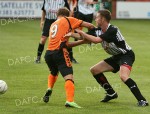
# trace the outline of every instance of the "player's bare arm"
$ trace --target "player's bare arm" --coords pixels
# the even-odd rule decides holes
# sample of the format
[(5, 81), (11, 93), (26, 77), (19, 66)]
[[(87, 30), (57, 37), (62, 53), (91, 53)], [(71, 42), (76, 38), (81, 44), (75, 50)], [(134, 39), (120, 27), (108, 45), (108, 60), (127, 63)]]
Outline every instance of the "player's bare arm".
[(103, 40), (99, 37), (97, 37), (90, 35), (89, 35), (86, 33), (80, 30), (76, 30), (76, 32), (78, 32), (83, 39), (86, 39), (91, 42), (96, 44), (97, 43), (101, 43), (102, 41)]
[(80, 35), (80, 34), (72, 32), (67, 33), (64, 37), (71, 37), (78, 40), (82, 40), (83, 39)]
[(91, 29), (95, 28), (95, 26), (93, 24), (83, 21), (81, 25), (81, 27), (85, 27)]

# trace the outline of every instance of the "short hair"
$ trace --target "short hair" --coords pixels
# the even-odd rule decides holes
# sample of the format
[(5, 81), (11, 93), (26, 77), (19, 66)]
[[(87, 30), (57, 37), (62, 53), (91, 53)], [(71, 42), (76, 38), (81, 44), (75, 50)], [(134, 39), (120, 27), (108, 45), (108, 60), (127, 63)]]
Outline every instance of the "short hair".
[(105, 18), (107, 22), (110, 22), (111, 18), (111, 12), (109, 10), (105, 9), (103, 10), (99, 10), (98, 12), (101, 16)]
[(59, 8), (59, 10), (57, 12), (57, 17), (60, 16), (67, 16), (67, 18), (70, 14), (69, 8), (68, 10), (66, 7), (61, 7), (63, 8)]

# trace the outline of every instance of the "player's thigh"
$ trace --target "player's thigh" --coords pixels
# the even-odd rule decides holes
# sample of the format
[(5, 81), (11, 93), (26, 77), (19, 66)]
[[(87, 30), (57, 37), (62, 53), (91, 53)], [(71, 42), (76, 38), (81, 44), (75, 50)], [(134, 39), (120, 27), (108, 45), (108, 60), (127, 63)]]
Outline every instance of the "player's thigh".
[(93, 13), (91, 14), (89, 14), (85, 16), (86, 18), (86, 20), (84, 21), (91, 23), (92, 23), (93, 19)]
[(72, 66), (67, 66), (67, 65), (64, 61), (63, 63), (58, 65), (58, 69), (62, 76), (63, 76), (65, 80), (68, 79), (72, 79), (73, 81), (73, 70)]
[(90, 68), (91, 73), (94, 75), (105, 72), (112, 71), (114, 70), (112, 66), (111, 66), (107, 63), (104, 61), (100, 61), (100, 62), (96, 64)]
[(54, 19), (48, 20), (50, 19), (46, 19), (43, 27), (42, 36), (47, 37), (49, 36), (49, 30), (51, 25), (55, 20)]
[(132, 67), (132, 66), (135, 60), (135, 55), (133, 51), (132, 50), (128, 52), (127, 53), (122, 55), (120, 59), (120, 67), (121, 65), (128, 66)]
[(61, 50), (60, 50), (56, 57), (55, 57), (57, 60), (58, 69), (63, 77), (64, 77), (70, 74), (73, 74), (73, 70), (69, 55), (69, 54), (66, 48), (65, 48)]
[(85, 15), (80, 12), (79, 11), (76, 18), (81, 20), (85, 20)]
[(129, 77), (132, 67), (133, 64), (135, 60), (135, 56), (133, 51), (130, 51), (125, 54), (123, 55), (122, 56), (120, 60), (120, 68), (119, 75), (121, 79), (121, 80), (125, 82)]
[(48, 50), (45, 55), (45, 60), (47, 65), (49, 69), (51, 74), (54, 76), (58, 75), (58, 67), (53, 56), (55, 56), (50, 54), (49, 54)]

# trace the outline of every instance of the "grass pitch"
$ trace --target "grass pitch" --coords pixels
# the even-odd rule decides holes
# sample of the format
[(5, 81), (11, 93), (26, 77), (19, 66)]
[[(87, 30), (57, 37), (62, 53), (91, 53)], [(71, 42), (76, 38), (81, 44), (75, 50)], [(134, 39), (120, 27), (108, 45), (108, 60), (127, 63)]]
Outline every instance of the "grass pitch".
[[(89, 68), (101, 60), (110, 56), (105, 53), (99, 44), (90, 46), (86, 45), (79, 46), (73, 49), (75, 58), (79, 61), (79, 64), (73, 64), (74, 69), (75, 85), (75, 101), (84, 108), (81, 109), (67, 108), (64, 107), (65, 99), (64, 80), (60, 74), (56, 83), (50, 100), (47, 104), (43, 103), (42, 98), (44, 94), (47, 87), (47, 77), (49, 73), (48, 69), (44, 61), (44, 57), (45, 51), (44, 52), (42, 58), (41, 64), (34, 64), (34, 60), (36, 56), (37, 47), (40, 39), (41, 33), (39, 26), (39, 20), (28, 20), (20, 21), (16, 22), (8, 20), (4, 21), (1, 20), (0, 31), (0, 79), (6, 81), (8, 85), (8, 91), (4, 94), (0, 96), (0, 114), (66, 114), (128, 114), (149, 114), (150, 107), (137, 107), (136, 100), (130, 91), (125, 84), (120, 81), (118, 74), (106, 73), (108, 79), (112, 85), (119, 95), (118, 99), (112, 101), (107, 103), (101, 103), (100, 101), (104, 96), (105, 91), (100, 87), (90, 73)], [(142, 93), (150, 103), (150, 91), (149, 87), (150, 83), (150, 76), (149, 78), (150, 70), (150, 62), (149, 58), (150, 56), (149, 52), (150, 48), (149, 43), (150, 45), (150, 20), (112, 20), (111, 23), (119, 27), (121, 31), (128, 43), (133, 49), (136, 56), (136, 60), (132, 69), (131, 78), (136, 81)], [(46, 43), (45, 49), (46, 50), (47, 45)]]

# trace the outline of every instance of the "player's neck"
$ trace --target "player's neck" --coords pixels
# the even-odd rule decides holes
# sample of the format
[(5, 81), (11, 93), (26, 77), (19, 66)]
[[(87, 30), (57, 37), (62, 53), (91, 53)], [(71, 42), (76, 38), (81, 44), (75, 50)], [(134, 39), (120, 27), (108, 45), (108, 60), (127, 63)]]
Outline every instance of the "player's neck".
[(61, 15), (56, 18), (59, 19), (65, 16), (61, 16)]

